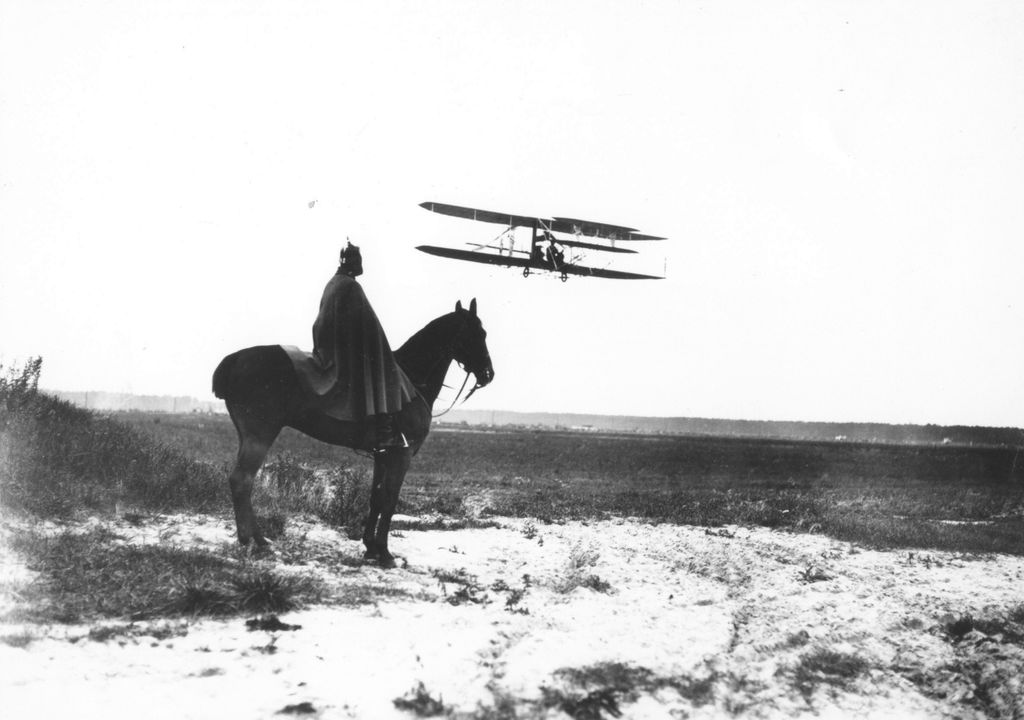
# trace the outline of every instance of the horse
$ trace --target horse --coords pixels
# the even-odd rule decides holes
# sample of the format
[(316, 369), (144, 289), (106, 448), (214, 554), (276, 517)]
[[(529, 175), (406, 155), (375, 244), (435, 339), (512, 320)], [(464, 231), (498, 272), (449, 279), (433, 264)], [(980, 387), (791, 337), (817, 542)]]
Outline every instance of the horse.
[(229, 477), (238, 541), (244, 546), (269, 544), (253, 513), (251, 501), (254, 479), (281, 430), (287, 425), (322, 442), (373, 453), (374, 469), (369, 506), (362, 539), (366, 549), (364, 557), (390, 569), (396, 563), (388, 548), (388, 534), (401, 487), (413, 456), (419, 451), (429, 432), (433, 407), (452, 361), (475, 376), (475, 384), (467, 397), (493, 380), (494, 372), (486, 343), (486, 333), (478, 316), (475, 297), (467, 310), (457, 301), (455, 311), (434, 319), (393, 353), (396, 361), (415, 386), (418, 394), (395, 416), (395, 428), (405, 435), (408, 446), (373, 451), (375, 436), (372, 420), (344, 421), (331, 417), (303, 394), (292, 363), (284, 349), (279, 345), (257, 346), (239, 350), (223, 358), (213, 374), (213, 393), (225, 402), (239, 439), (238, 459)]

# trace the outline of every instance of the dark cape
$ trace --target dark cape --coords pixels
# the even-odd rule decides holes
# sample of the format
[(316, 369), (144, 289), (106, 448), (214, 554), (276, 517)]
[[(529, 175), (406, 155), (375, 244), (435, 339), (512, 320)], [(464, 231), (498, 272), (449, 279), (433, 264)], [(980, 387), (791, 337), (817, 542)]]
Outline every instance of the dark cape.
[(346, 274), (338, 273), (327, 283), (313, 329), (314, 350), (312, 356), (293, 347), (284, 347), (294, 365), (304, 391), (315, 396), (316, 404), (328, 415), (341, 420), (360, 421), (371, 415), (397, 412), (416, 395), (415, 387), (398, 365), (377, 317), (358, 282)]

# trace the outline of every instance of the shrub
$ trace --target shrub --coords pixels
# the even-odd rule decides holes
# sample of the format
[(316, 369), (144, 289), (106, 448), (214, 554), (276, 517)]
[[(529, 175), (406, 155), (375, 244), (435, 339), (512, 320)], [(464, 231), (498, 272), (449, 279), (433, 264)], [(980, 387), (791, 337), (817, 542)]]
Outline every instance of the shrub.
[(370, 496), (370, 481), (365, 472), (352, 469), (339, 469), (330, 476), (331, 499), (321, 517), (326, 521), (346, 529), (349, 537), (355, 539), (361, 537), (363, 522), (368, 512)]
[(42, 365), (42, 357), (29, 358), (22, 367), (12, 366), (4, 373), (4, 368), (0, 364), (0, 400), (3, 406), (3, 418), (8, 413), (16, 411), (36, 397), (37, 393), (38, 383)]
[(37, 391), (41, 360), (37, 358), (19, 369), (11, 369), (0, 381), (0, 503), (45, 516), (65, 516), (81, 509), (110, 509), (118, 502), (127, 502), (143, 508), (160, 511), (183, 508), (198, 509), (224, 501), (223, 474), (212, 466), (197, 462), (112, 419), (100, 416)]
[(304, 512), (345, 530), (351, 539), (361, 538), (362, 525), (368, 511), (370, 488), (370, 480), (366, 471), (358, 468), (312, 468), (290, 453), (285, 451), (266, 464), (260, 474), (258, 489), (254, 495), (257, 502), (272, 507), (276, 513), (287, 512)]

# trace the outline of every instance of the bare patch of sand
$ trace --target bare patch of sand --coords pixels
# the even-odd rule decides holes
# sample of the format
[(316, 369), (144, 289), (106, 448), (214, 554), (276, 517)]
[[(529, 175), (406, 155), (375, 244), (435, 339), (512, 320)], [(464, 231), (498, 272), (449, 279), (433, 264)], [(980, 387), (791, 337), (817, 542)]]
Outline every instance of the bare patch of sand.
[[(1017, 641), (980, 624), (952, 636), (948, 628), (958, 617), (996, 617), (1020, 605), (1024, 558), (867, 550), (827, 538), (754, 529), (652, 525), (628, 519), (546, 525), (527, 520), (495, 518), (496, 528), (439, 531), (398, 530), (391, 546), (405, 566), (390, 572), (356, 562), (362, 546), (315, 522), (292, 522), (272, 564), (319, 573), (329, 585), (334, 603), (287, 614), (281, 619), (302, 628), (279, 632), (249, 631), (244, 618), (137, 623), (125, 631), (125, 619), (84, 626), (4, 625), (0, 636), (24, 639), (0, 645), (5, 717), (268, 717), (281, 712), (333, 718), (411, 718), (415, 708), (441, 707), (453, 717), (585, 717), (587, 712), (635, 718), (800, 717), (1010, 717), (1024, 709), (1011, 693), (1019, 687), (1024, 654)], [(129, 543), (172, 543), (224, 551), (234, 529), (221, 518), (176, 515), (89, 522), (105, 526)], [(32, 574), (6, 549), (0, 556), (5, 607), (17, 606), (19, 586), (32, 581)]]

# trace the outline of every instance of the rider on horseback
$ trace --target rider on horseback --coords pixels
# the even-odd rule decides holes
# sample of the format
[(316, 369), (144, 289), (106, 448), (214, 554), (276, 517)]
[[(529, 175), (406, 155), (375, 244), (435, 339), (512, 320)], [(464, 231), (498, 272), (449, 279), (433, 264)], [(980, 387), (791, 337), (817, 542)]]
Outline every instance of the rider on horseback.
[(407, 447), (406, 439), (395, 425), (395, 414), (415, 396), (415, 388), (395, 360), (382, 327), (360, 285), (355, 278), (363, 272), (361, 254), (358, 247), (349, 243), (341, 251), (338, 269), (325, 288), (313, 329), (314, 355), (333, 379), (331, 394), (336, 400), (334, 416), (340, 406), (344, 415), (354, 421), (370, 420), (375, 426), (375, 449), (379, 451), (394, 447)]

